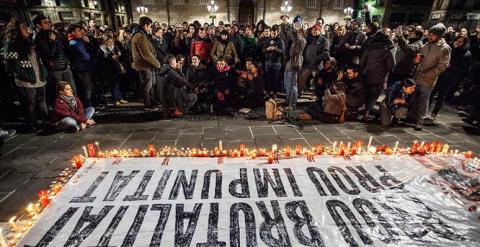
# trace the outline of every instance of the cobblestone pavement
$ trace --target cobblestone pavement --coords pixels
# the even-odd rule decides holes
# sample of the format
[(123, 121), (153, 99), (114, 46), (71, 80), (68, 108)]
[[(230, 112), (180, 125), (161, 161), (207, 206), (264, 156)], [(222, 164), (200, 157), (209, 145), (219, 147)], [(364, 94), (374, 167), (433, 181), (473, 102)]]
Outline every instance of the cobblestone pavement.
[(401, 145), (408, 145), (415, 140), (422, 141), (429, 141), (436, 140), (448, 143), (453, 149), (468, 150), (480, 155), (480, 134), (478, 130), (464, 125), (459, 118), (451, 114), (445, 113), (438, 117), (438, 124), (434, 126), (427, 126), (423, 131), (417, 132), (410, 128), (397, 128), (383, 129), (376, 125), (371, 125), (354, 122), (337, 125), (327, 125), (317, 124), (307, 126), (302, 130), (277, 123), (270, 124), (266, 121), (219, 117), (211, 117), (205, 120), (162, 120), (137, 123), (110, 123), (100, 124), (76, 134), (59, 133), (47, 136), (40, 136), (33, 134), (20, 134), (6, 141), (0, 151), (2, 155), (0, 159), (0, 222), (6, 221), (25, 207), (28, 202), (36, 199), (38, 191), (49, 186), (52, 181), (62, 170), (70, 165), (69, 161), (73, 155), (82, 152), (81, 146), (98, 140), (102, 149), (145, 147), (151, 142), (157, 146), (200, 147), (212, 148), (217, 145), (219, 140), (223, 141), (224, 148), (237, 147), (241, 144), (245, 144), (249, 147), (270, 147), (273, 143), (280, 146), (300, 144), (304, 146), (313, 146), (319, 144), (329, 145), (335, 141), (352, 142), (358, 140), (368, 140), (369, 136), (374, 136), (372, 145), (386, 144), (393, 146), (395, 142), (399, 141)]

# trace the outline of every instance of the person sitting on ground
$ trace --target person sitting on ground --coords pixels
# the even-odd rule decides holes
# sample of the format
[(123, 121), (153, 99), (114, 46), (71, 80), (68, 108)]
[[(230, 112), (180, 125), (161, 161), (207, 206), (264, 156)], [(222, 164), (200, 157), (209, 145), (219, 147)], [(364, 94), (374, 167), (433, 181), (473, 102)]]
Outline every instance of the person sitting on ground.
[(313, 119), (318, 120), (324, 123), (341, 123), (345, 122), (345, 115), (347, 108), (347, 100), (345, 92), (345, 84), (340, 81), (334, 83), (324, 91), (324, 93), (321, 110), (313, 108), (308, 108), (305, 113), (301, 113), (297, 118), (300, 120), (311, 120)]
[(382, 102), (380, 106), (380, 119), (382, 127), (386, 127), (397, 124), (399, 119), (400, 120), (407, 118), (408, 107), (411, 97), (415, 90), (416, 85), (413, 79), (404, 79), (403, 81), (395, 82), (391, 87), (387, 89), (385, 93), (385, 97)]
[(94, 107), (88, 107), (84, 109), (83, 105), (78, 97), (74, 96), (73, 91), (69, 82), (62, 81), (57, 84), (57, 90), (58, 94), (54, 105), (53, 118), (58, 131), (63, 131), (76, 132), (84, 129), (88, 126), (94, 125), (96, 123), (92, 118), (95, 111)]
[(345, 70), (338, 73), (337, 80), (344, 82), (346, 86), (347, 104), (347, 112), (346, 117), (347, 121), (350, 120), (355, 120), (360, 115), (361, 109), (365, 104), (366, 85), (365, 84), (362, 77), (359, 72), (360, 69), (358, 65), (354, 64), (348, 66)]
[(328, 57), (322, 60), (322, 67), (323, 67), (319, 72), (314, 78), (314, 82), (316, 101), (317, 101), (321, 102), (323, 95), (324, 90), (329, 87), (332, 83), (336, 81), (337, 77), (337, 72), (335, 67), (336, 63), (336, 60), (332, 57)]
[(177, 69), (178, 67), (176, 59), (174, 56), (169, 54), (165, 58), (164, 64), (159, 72), (160, 84), (163, 85), (165, 90), (163, 100), (164, 111), (164, 115), (168, 117), (180, 117), (196, 103), (197, 97), (194, 93), (188, 93), (186, 87), (190, 86), (185, 77)]
[(200, 62), (199, 56), (195, 55), (191, 57), (192, 62), (191, 65), (188, 67), (186, 77), (188, 82), (192, 85), (194, 93), (197, 95), (197, 109), (201, 112), (208, 112), (208, 102), (210, 102), (208, 82), (208, 72), (206, 66)]
[(228, 108), (230, 105), (231, 89), (233, 88), (234, 78), (234, 70), (228, 65), (225, 57), (220, 56), (212, 73), (211, 74), (212, 77), (210, 81), (213, 86), (214, 95), (214, 102), (210, 109), (211, 113), (224, 114), (230, 114)]
[(249, 56), (245, 61), (246, 65), (245, 70), (241, 71), (239, 75), (237, 84), (238, 92), (238, 106), (241, 108), (256, 108), (264, 105), (264, 85), (262, 71), (254, 65), (253, 59)]

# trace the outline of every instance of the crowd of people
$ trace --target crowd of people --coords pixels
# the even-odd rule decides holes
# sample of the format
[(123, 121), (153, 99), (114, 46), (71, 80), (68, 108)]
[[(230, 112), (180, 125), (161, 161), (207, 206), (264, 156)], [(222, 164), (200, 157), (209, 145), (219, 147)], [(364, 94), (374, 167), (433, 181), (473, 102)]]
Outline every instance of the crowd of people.
[(479, 126), (480, 104), (475, 98), (480, 95), (480, 60), (479, 56), (480, 26), (470, 32), (465, 28), (456, 29), (439, 23), (427, 29), (417, 25), (394, 27), (382, 27), (370, 20), (369, 9), (365, 7), (363, 20), (351, 20), (345, 25), (324, 23), (323, 18), (318, 18), (315, 24), (307, 28), (301, 16), (281, 16), (278, 24), (270, 26), (263, 21), (250, 25), (228, 24), (220, 21), (217, 25), (185, 22), (170, 26), (156, 22), (146, 16), (140, 17), (137, 23), (114, 30), (104, 26), (99, 28), (94, 21), (67, 25), (60, 23), (53, 25), (47, 17), (41, 14), (33, 16), (31, 28), (25, 22), (13, 20), (7, 25), (4, 36), (2, 72), (8, 80), (3, 80), (1, 104), (6, 110), (18, 101), (24, 110), (24, 116), (34, 131), (52, 125), (57, 129), (76, 132), (96, 123), (93, 119), (95, 111), (106, 106), (123, 107), (131, 100), (143, 102), (146, 111), (157, 111), (161, 105), (165, 117), (178, 117), (186, 114), (205, 113), (224, 115), (236, 110), (246, 111), (265, 106), (265, 102), (285, 96), (284, 107), (286, 113), (298, 109), (297, 99), (308, 91), (313, 91), (313, 103), (296, 116), (300, 121), (314, 119), (327, 123), (380, 120), (382, 127), (410, 123), (417, 130), (421, 130), (424, 122), (434, 122), (446, 99), (455, 104), (466, 122)]

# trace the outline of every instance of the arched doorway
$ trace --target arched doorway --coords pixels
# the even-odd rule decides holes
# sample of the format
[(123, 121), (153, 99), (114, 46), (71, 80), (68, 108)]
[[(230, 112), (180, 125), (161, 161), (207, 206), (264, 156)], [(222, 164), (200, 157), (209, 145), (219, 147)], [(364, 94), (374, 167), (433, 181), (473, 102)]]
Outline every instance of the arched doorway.
[(254, 4), (252, 0), (241, 0), (238, 10), (238, 23), (241, 24), (250, 24), (254, 23)]

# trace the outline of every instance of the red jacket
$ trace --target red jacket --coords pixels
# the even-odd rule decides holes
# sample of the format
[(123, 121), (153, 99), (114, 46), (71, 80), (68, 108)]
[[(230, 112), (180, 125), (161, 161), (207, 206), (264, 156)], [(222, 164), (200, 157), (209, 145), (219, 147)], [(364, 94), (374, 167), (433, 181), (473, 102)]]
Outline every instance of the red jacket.
[(211, 59), (210, 54), (213, 46), (212, 42), (209, 39), (197, 37), (192, 40), (190, 50), (190, 57), (197, 55), (202, 62), (209, 62)]
[(77, 104), (76, 109), (71, 109), (67, 102), (59, 97), (57, 97), (54, 105), (53, 120), (53, 121), (57, 122), (66, 117), (71, 117), (77, 121), (79, 123), (84, 123), (87, 121), (87, 117), (85, 116), (84, 109), (83, 105), (78, 97), (75, 97)]

